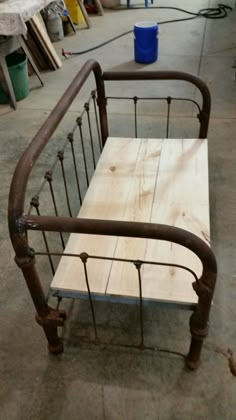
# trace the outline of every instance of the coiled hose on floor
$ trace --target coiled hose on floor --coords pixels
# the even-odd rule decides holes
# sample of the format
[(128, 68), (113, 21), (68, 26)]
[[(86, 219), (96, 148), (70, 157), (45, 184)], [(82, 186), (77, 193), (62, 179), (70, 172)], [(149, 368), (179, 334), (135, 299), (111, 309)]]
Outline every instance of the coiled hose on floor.
[[(206, 8), (201, 9), (197, 12), (191, 12), (177, 7), (165, 6), (152, 6), (148, 9), (151, 10), (155, 9), (162, 10), (173, 10), (178, 11), (192, 16), (190, 17), (171, 20), (159, 22), (156, 22), (160, 25), (191, 20), (201, 17), (201, 18), (212, 19), (221, 19), (227, 17), (229, 11), (233, 11), (231, 7), (223, 4), (218, 4), (218, 7)], [(78, 55), (82, 55), (100, 48), (113, 42), (133, 32), (133, 29), (127, 31), (108, 40), (102, 43), (88, 49), (76, 52), (72, 52), (66, 51), (62, 48), (62, 54), (66, 59), (68, 55), (69, 56)], [(134, 10), (141, 10), (139, 9), (149, 10), (144, 7), (133, 7), (131, 8), (124, 9), (125, 11)]]

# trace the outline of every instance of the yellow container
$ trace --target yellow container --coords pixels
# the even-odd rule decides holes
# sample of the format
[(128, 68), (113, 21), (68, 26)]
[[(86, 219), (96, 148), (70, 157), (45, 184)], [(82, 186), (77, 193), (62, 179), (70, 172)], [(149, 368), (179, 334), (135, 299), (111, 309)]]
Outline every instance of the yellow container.
[(77, 0), (65, 0), (65, 3), (69, 13), (72, 20), (75, 24), (80, 24), (85, 22), (83, 15), (78, 4)]

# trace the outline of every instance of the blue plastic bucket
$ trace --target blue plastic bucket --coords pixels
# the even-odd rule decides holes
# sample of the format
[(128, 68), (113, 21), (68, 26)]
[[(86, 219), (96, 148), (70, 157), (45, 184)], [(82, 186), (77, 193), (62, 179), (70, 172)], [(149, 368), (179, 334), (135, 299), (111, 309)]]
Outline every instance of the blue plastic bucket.
[(156, 22), (146, 21), (142, 21), (144, 22), (139, 22), (135, 24), (134, 29), (134, 43), (135, 61), (139, 63), (151, 63), (156, 61), (158, 57), (158, 26)]

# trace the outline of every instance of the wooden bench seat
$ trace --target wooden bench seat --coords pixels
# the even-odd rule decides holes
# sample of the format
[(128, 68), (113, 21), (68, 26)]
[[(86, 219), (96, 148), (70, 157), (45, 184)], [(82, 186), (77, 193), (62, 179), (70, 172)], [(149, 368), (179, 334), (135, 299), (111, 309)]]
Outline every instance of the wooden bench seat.
[[(209, 244), (210, 233), (209, 222), (208, 157), (207, 139), (150, 139), (108, 138), (78, 216), (84, 218), (113, 220), (136, 221), (165, 224), (180, 227), (195, 234)], [(178, 245), (168, 242), (131, 238), (123, 238), (76, 234), (71, 234), (64, 253), (78, 254), (84, 251), (91, 255), (150, 261), (157, 261), (185, 265), (195, 272), (199, 278), (203, 267), (198, 257), (189, 250)], [(161, 301), (189, 306), (197, 304), (197, 296), (192, 288), (193, 276), (183, 269), (145, 264), (142, 268), (142, 291), (144, 299)], [(118, 298), (122, 297), (139, 298), (139, 285), (137, 271), (132, 263), (107, 260), (88, 259), (87, 268), (91, 292), (97, 297)], [(79, 258), (62, 256), (51, 286), (51, 293), (57, 296), (78, 297), (87, 292), (83, 263)]]

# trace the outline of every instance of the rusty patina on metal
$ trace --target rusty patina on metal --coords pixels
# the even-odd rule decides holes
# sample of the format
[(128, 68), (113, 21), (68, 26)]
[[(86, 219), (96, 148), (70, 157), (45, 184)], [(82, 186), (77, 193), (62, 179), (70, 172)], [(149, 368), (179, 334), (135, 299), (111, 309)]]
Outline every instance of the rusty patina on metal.
[(199, 138), (206, 138), (209, 121), (211, 102), (209, 90), (203, 82), (196, 76), (182, 72), (168, 71), (148, 72), (144, 71), (138, 72), (102, 72), (99, 64), (90, 59), (82, 68), (38, 132), (24, 153), (17, 166), (12, 181), (9, 199), (9, 229), (12, 242), (16, 255), (16, 261), (23, 273), (37, 312), (36, 318), (38, 323), (42, 326), (47, 337), (49, 349), (52, 353), (59, 353), (63, 351), (63, 343), (58, 334), (58, 327), (62, 326), (66, 318), (65, 312), (48, 306), (47, 302), (36, 267), (34, 253), (28, 242), (27, 231), (32, 230), (58, 232), (77, 233), (134, 237), (168, 241), (184, 246), (196, 254), (202, 262), (203, 270), (201, 278), (196, 281), (193, 286), (198, 296), (198, 302), (195, 310), (190, 319), (191, 342), (189, 352), (186, 358), (187, 366), (192, 369), (197, 368), (200, 362), (200, 356), (203, 341), (207, 334), (209, 314), (216, 280), (217, 268), (215, 257), (211, 249), (203, 240), (189, 232), (175, 227), (157, 224), (83, 219), (70, 217), (31, 215), (25, 215), (25, 196), (30, 173), (42, 151), (48, 142), (91, 72), (93, 72), (96, 83), (102, 146), (104, 145), (108, 136), (108, 127), (104, 81), (145, 80), (184, 80), (191, 83), (199, 89), (202, 95), (203, 104), (199, 114), (200, 127)]

